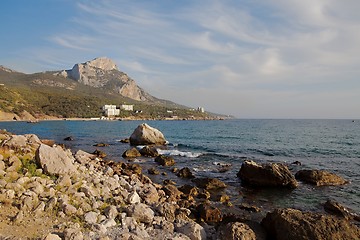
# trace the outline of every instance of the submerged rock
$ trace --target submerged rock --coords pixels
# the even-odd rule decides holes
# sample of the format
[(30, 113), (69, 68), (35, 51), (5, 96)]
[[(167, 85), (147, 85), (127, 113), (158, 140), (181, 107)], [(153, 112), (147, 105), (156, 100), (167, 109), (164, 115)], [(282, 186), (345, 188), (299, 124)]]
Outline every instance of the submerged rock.
[(178, 177), (185, 178), (195, 178), (195, 177), (191, 171), (188, 167), (183, 167), (185, 168), (180, 169), (177, 174)]
[(299, 185), (296, 180), (289, 170), (284, 164), (278, 163), (265, 164), (261, 165), (253, 161), (245, 161), (242, 165), (237, 175), (243, 182), (252, 186), (261, 187), (278, 187), (276, 186), (282, 187), (295, 188)]
[(295, 175), (296, 179), (297, 179), (304, 182), (318, 186), (320, 186), (333, 185), (331, 186), (342, 185), (348, 183), (345, 179), (333, 173), (327, 172), (329, 171), (319, 170), (299, 170)]
[(343, 239), (341, 240), (350, 239), (360, 239), (360, 231), (358, 227), (343, 219), (339, 219), (331, 216), (315, 213), (301, 212), (300, 210), (290, 209), (277, 209), (272, 212), (267, 214), (267, 216), (262, 220), (262, 224), (267, 231), (269, 239), (286, 240), (290, 239), (295, 240), (318, 239)]
[(167, 141), (166, 140), (163, 134), (157, 129), (152, 127), (145, 123), (143, 123), (136, 128), (130, 137), (130, 144), (133, 145), (165, 145)]

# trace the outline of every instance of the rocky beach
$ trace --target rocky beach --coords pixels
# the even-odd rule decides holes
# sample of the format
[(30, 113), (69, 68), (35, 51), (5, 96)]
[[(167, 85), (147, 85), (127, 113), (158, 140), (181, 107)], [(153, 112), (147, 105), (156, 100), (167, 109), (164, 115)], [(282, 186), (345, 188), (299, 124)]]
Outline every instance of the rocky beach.
[[(339, 203), (329, 200), (324, 205), (324, 212), (312, 212), (299, 210), (296, 206), (289, 208), (264, 209), (255, 205), (233, 205), (229, 197), (222, 190), (227, 188), (227, 184), (219, 179), (208, 177), (195, 177), (190, 168), (177, 169), (175, 160), (170, 156), (160, 154), (158, 149), (166, 149), (166, 138), (160, 131), (146, 124), (140, 124), (128, 138), (129, 149), (123, 153), (123, 161), (105, 160), (103, 151), (91, 153), (80, 150), (73, 152), (52, 140), (40, 139), (35, 134), (16, 135), (3, 130), (0, 134), (1, 147), (0, 152), (0, 238), (5, 239), (190, 239), (343, 239), (360, 239), (359, 215)], [(250, 160), (244, 160), (235, 178), (240, 179), (243, 185), (249, 188), (297, 189), (299, 182), (316, 187), (350, 184), (347, 180), (331, 172), (320, 170), (300, 170), (294, 175), (285, 163), (260, 163)], [(168, 179), (161, 182), (156, 182), (146, 175), (160, 174), (167, 175), (161, 169), (165, 168), (175, 173), (179, 181), (186, 178), (187, 184), (177, 184), (176, 180)], [(132, 161), (140, 156), (152, 159), (160, 168), (154, 167), (146, 171), (138, 164)]]

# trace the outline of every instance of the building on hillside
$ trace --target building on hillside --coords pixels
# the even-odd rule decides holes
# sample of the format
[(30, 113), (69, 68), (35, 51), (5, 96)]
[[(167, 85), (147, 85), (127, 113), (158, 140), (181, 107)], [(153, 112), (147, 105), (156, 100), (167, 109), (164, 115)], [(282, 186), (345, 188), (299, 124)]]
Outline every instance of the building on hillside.
[(123, 104), (121, 105), (120, 106), (121, 111), (122, 110), (129, 111), (133, 111), (134, 107), (133, 109), (134, 105), (131, 105)]
[(104, 111), (105, 116), (109, 117), (113, 116), (117, 116), (120, 115), (120, 109), (117, 109), (116, 105), (105, 105), (102, 107), (103, 113)]
[(204, 107), (198, 107), (197, 110), (199, 112), (204, 113), (205, 112)]

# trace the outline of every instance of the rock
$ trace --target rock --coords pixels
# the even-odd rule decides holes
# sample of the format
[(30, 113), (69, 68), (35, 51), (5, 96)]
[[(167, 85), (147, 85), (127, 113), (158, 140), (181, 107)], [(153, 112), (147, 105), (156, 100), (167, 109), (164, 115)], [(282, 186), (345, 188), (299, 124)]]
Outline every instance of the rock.
[(323, 186), (332, 185), (330, 186), (342, 185), (348, 183), (348, 181), (347, 181), (341, 177), (333, 173), (327, 172), (329, 171), (319, 170), (299, 170), (295, 175), (296, 179), (314, 185), (319, 186)]
[(252, 212), (259, 212), (262, 210), (259, 207), (250, 205), (245, 203), (241, 203), (243, 204), (238, 205), (239, 208), (243, 210), (246, 210)]
[(184, 194), (194, 197), (198, 196), (199, 192), (199, 189), (196, 187), (191, 185), (185, 184), (187, 185), (184, 185), (180, 187), (179, 186), (179, 190), (183, 192)]
[(130, 144), (133, 145), (165, 145), (167, 141), (165, 139), (164, 135), (157, 129), (150, 126), (145, 123), (143, 123), (136, 128), (130, 137)]
[(47, 174), (54, 175), (62, 175), (69, 174), (71, 175), (77, 173), (76, 167), (74, 166), (73, 161), (73, 160), (68, 157), (68, 156), (62, 148), (58, 146), (54, 147), (50, 147), (42, 143), (36, 152), (36, 158), (37, 162)]
[(135, 147), (130, 149), (129, 149), (125, 151), (122, 155), (123, 158), (133, 158), (140, 157), (141, 155), (141, 154)]
[(4, 145), (10, 147), (10, 149), (19, 150), (26, 148), (27, 142), (27, 138), (25, 136), (21, 135), (12, 135), (9, 140), (5, 141), (4, 144)]
[(129, 205), (125, 210), (127, 214), (135, 219), (140, 222), (146, 223), (148, 224), (152, 222), (154, 217), (154, 212), (148, 205), (141, 203), (137, 203), (135, 204)]
[(217, 179), (213, 178), (197, 178), (193, 180), (199, 188), (202, 188), (208, 190), (213, 190), (217, 189), (226, 188), (227, 186), (225, 183)]
[(104, 213), (106, 217), (110, 219), (114, 219), (116, 218), (118, 214), (118, 210), (117, 210), (116, 206), (111, 205), (109, 206), (104, 209)]
[(153, 167), (149, 169), (148, 168), (148, 173), (152, 175), (159, 175), (160, 173), (161, 172), (154, 167)]
[(106, 153), (100, 150), (97, 149), (92, 153), (98, 157), (103, 158), (104, 158), (108, 155)]
[(104, 143), (96, 143), (98, 144), (94, 144), (93, 146), (98, 147), (106, 147), (110, 146), (110, 144)]
[(95, 159), (96, 157), (96, 155), (88, 153), (82, 150), (78, 150), (75, 154), (75, 156), (74, 156), (77, 162), (78, 162), (82, 164), (88, 163), (89, 162)]
[(71, 136), (69, 136), (63, 139), (65, 141), (74, 141), (75, 139)]
[(149, 157), (155, 157), (159, 156), (159, 154), (156, 148), (154, 147), (146, 146), (144, 147), (139, 151), (142, 156)]
[(222, 215), (221, 211), (217, 208), (207, 204), (201, 203), (203, 204), (201, 204), (197, 206), (197, 210), (199, 218), (203, 220), (207, 223), (218, 223), (222, 221)]
[(329, 213), (346, 219), (350, 219), (353, 217), (349, 210), (343, 206), (339, 203), (332, 200), (327, 200), (324, 206), (325, 211)]
[(139, 203), (141, 202), (141, 198), (140, 197), (136, 191), (133, 192), (128, 195), (127, 202), (130, 204), (134, 204)]
[(301, 165), (303, 164), (299, 161), (295, 161), (291, 163), (294, 165), (302, 166)]
[(160, 198), (156, 188), (155, 188), (153, 184), (144, 184), (144, 185), (140, 190), (139, 194), (142, 199), (143, 199), (146, 204), (153, 204), (158, 202)]
[(71, 216), (69, 215), (74, 215), (77, 211), (77, 207), (76, 209), (73, 205), (69, 204), (64, 204), (63, 206), (63, 210), (65, 214)]
[(51, 233), (50, 233), (47, 235), (46, 236), (43, 240), (61, 240), (61, 237), (59, 235)]
[(243, 183), (248, 184), (252, 186), (259, 187), (280, 187), (297, 188), (298, 184), (294, 177), (289, 170), (284, 164), (279, 163), (275, 163), (259, 165), (253, 161), (245, 161), (242, 165), (237, 175), (241, 179)]
[(185, 168), (180, 169), (177, 174), (178, 177), (185, 178), (193, 178), (195, 177), (191, 171), (188, 167), (183, 167)]
[(121, 139), (120, 142), (123, 143), (130, 143), (130, 139), (128, 138), (124, 138), (126, 139)]
[(97, 223), (97, 219), (99, 215), (98, 213), (94, 212), (89, 212), (85, 214), (84, 213), (84, 218), (85, 222), (89, 224), (93, 224)]
[(255, 240), (257, 239), (255, 233), (247, 224), (238, 222), (231, 222), (221, 226), (218, 231), (218, 234), (217, 239), (222, 240)]
[(41, 143), (42, 143), (51, 147), (53, 147), (55, 145), (55, 141), (54, 140), (46, 139), (41, 139)]
[(182, 194), (182, 192), (178, 190), (176, 186), (172, 185), (164, 185), (162, 189), (166, 194), (167, 195), (169, 196), (169, 201), (174, 201), (180, 198)]
[(179, 233), (181, 233), (187, 236), (192, 240), (205, 240), (206, 238), (206, 233), (204, 228), (200, 225), (193, 221), (177, 220), (176, 219), (175, 226), (175, 231)]
[(174, 158), (170, 156), (160, 155), (159, 156), (155, 158), (155, 162), (156, 162), (163, 166), (172, 166), (176, 163), (175, 162)]
[(175, 213), (178, 208), (178, 205), (170, 203), (164, 202), (166, 203), (158, 204), (156, 209), (159, 214), (164, 217), (167, 221), (173, 222), (175, 219)]
[(268, 234), (269, 239), (286, 240), (290, 239), (294, 240), (317, 239), (343, 239), (341, 240), (350, 239), (360, 239), (360, 231), (358, 227), (343, 219), (339, 219), (331, 216), (314, 213), (301, 212), (300, 210), (290, 209), (277, 209), (272, 212), (267, 214), (261, 223), (266, 230)]

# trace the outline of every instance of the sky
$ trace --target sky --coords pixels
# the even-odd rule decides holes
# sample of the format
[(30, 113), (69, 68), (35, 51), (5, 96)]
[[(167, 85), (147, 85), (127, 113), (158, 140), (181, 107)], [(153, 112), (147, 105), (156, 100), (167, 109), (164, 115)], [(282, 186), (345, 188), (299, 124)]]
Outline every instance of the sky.
[(232, 115), (239, 118), (331, 118), (360, 119), (360, 25), (360, 0), (181, 0), (152, 0), (2, 0), (0, 11), (0, 64), (18, 71), (29, 73), (52, 70), (71, 69), (74, 64), (105, 56), (114, 60), (120, 69), (136, 81), (138, 85), (154, 96), (192, 107), (202, 106), (207, 111)]

